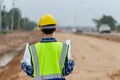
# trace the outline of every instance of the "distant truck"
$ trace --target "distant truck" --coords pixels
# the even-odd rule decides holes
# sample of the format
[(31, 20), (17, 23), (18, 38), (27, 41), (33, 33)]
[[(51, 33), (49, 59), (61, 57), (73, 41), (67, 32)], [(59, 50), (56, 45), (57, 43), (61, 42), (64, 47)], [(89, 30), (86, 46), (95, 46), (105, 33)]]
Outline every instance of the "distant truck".
[(99, 33), (111, 33), (111, 29), (109, 25), (105, 24), (102, 24), (99, 29), (99, 31), (98, 29)]

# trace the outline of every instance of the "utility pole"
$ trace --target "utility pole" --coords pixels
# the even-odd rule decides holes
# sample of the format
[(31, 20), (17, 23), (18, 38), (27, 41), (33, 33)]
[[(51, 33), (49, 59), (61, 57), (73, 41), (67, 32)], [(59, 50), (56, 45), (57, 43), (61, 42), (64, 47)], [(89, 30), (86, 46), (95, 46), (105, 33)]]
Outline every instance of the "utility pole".
[(24, 28), (25, 30), (26, 22), (26, 18), (24, 18)]
[(74, 9), (73, 7), (74, 11), (73, 9), (74, 13), (74, 23), (76, 27), (79, 26), (78, 18), (79, 18), (78, 14), (78, 10), (79, 8), (83, 3), (84, 2), (79, 2), (75, 4), (74, 5)]
[(2, 0), (0, 0), (0, 32), (2, 29)]
[(11, 25), (11, 31), (13, 31), (14, 27), (14, 12), (15, 0), (13, 0), (12, 6), (13, 6), (12, 10), (13, 8), (12, 13), (12, 15), (11, 22), (12, 20)]
[(18, 29), (20, 29), (20, 25), (21, 15), (18, 15)]

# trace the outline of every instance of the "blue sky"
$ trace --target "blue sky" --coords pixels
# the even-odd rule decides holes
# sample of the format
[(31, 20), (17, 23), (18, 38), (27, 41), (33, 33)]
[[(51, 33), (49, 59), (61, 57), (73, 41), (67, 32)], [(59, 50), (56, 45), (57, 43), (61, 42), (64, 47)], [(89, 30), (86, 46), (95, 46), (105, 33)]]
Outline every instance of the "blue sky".
[[(108, 15), (110, 15), (118, 21), (119, 24), (120, 22), (120, 0), (15, 0), (15, 7), (16, 7), (20, 8), (23, 15), (21, 16), (26, 17), (27, 17), (31, 19), (33, 21), (38, 22), (40, 17), (44, 14), (47, 13), (49, 13), (53, 15), (57, 20), (59, 24), (60, 25), (67, 26), (71, 25), (88, 26), (95, 26), (94, 22), (92, 20), (93, 18), (97, 19), (101, 18), (103, 14)], [(3, 0), (3, 4), (7, 5), (6, 6), (7, 11), (8, 10), (12, 8), (12, 1), (14, 0)]]

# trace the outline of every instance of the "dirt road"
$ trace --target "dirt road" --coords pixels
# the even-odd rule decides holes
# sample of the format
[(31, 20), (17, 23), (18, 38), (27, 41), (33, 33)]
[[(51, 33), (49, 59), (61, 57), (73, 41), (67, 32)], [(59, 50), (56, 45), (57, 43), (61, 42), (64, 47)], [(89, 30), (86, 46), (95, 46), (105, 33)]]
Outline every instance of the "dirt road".
[(95, 38), (93, 37), (79, 36), (71, 34), (61, 34), (62, 38), (61, 40), (61, 37), (58, 37), (59, 34), (56, 34), (56, 36), (57, 36), (59, 40), (64, 41), (67, 39), (70, 39), (72, 42), (72, 54), (74, 55), (72, 55), (74, 59), (76, 64), (73, 74), (68, 77), (68, 80), (107, 80), (106, 74), (110, 72), (115, 70), (120, 69), (120, 55), (119, 57), (120, 51), (120, 43), (118, 43), (106, 40)]
[[(95, 37), (82, 36), (69, 33), (56, 33), (55, 36), (58, 40), (59, 41), (65, 42), (66, 39), (70, 39), (72, 42), (72, 54), (73, 58), (75, 61), (75, 66), (74, 70), (71, 75), (67, 76), (67, 80), (120, 80), (120, 75), (116, 75), (119, 74), (120, 74), (120, 71), (118, 71), (120, 68), (120, 43), (107, 40), (95, 38)], [(24, 74), (24, 72), (20, 70), (20, 61), (23, 55), (23, 50), (16, 58), (5, 67), (4, 67), (0, 73), (0, 80), (33, 80), (29, 78)], [(17, 68), (15, 70), (11, 67), (13, 67), (13, 66)], [(13, 69), (12, 71), (11, 68)], [(15, 74), (10, 74), (13, 73)], [(117, 70), (117, 74), (116, 72)], [(16, 63), (18, 64), (15, 64)]]

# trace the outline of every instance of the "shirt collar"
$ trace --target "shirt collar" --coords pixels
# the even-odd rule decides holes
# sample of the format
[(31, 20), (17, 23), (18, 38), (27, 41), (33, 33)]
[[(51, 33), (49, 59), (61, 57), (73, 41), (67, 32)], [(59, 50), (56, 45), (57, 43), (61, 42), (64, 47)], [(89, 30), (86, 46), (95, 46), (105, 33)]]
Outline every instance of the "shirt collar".
[(56, 38), (43, 38), (39, 41), (42, 42), (56, 42), (57, 41)]

